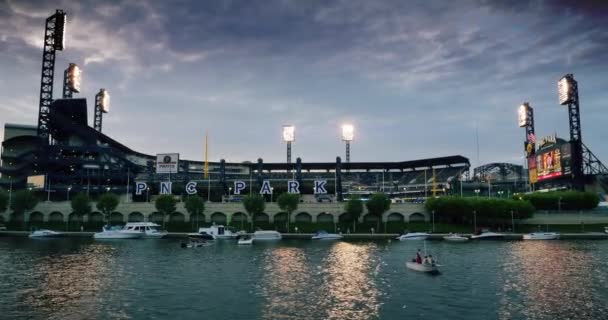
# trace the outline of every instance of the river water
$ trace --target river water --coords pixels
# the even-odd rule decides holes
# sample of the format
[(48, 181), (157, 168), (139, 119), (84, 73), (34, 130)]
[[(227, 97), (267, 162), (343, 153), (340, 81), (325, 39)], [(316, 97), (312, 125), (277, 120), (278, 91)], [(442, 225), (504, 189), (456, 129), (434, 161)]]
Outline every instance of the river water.
[(23, 238), (0, 238), (0, 319), (468, 319), (608, 319), (608, 241), (490, 242), (475, 242), (460, 244), (429, 241), (426, 247), (442, 264), (440, 275), (432, 276), (405, 269), (405, 261), (412, 257), (421, 242), (317, 242), (298, 240), (240, 246), (232, 242), (221, 242), (204, 248), (182, 249), (178, 240), (115, 240), (106, 242), (75, 238), (38, 240)]

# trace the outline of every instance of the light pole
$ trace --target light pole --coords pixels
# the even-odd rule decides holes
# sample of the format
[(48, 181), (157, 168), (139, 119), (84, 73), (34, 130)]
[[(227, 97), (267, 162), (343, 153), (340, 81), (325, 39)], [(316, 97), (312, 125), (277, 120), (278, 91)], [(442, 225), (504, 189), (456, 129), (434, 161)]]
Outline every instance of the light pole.
[(477, 230), (476, 217), (476, 210), (473, 210), (474, 220), (474, 234)]
[(232, 200), (231, 199), (231, 197), (232, 187), (229, 187), (228, 201)]
[(515, 233), (514, 222), (514, 213), (512, 209), (510, 212), (511, 213), (512, 227), (512, 233)]
[(274, 188), (272, 187), (270, 188), (271, 192), (271, 204), (273, 201), (273, 192)]
[(474, 192), (475, 192), (477, 197), (479, 197), (480, 189), (475, 189)]
[(149, 198), (150, 188), (149, 185), (146, 189), (146, 202), (150, 203), (149, 202)]
[(346, 146), (346, 157), (345, 159), (346, 163), (350, 163), (350, 144), (354, 139), (354, 129), (353, 125), (349, 124), (343, 124), (342, 127), (342, 141), (344, 141)]
[(562, 198), (561, 195), (558, 199), (558, 212), (561, 212), (561, 202)]
[(502, 198), (502, 193), (503, 195), (504, 191), (500, 190), (496, 193), (499, 195), (499, 198)]
[(295, 126), (291, 125), (285, 125), (283, 126), (283, 130), (282, 137), (284, 142), (286, 142), (287, 146), (287, 163), (291, 163), (291, 154), (292, 144), (295, 140)]
[(9, 176), (9, 193), (8, 206), (9, 210), (11, 208), (12, 194), (12, 177)]
[(107, 186), (109, 187), (106, 187), (106, 192), (110, 192), (111, 188), (112, 187)]
[(435, 211), (433, 209), (432, 212), (432, 233), (436, 232), (435, 231), (434, 215)]
[(70, 185), (68, 188), (67, 186), (67, 201), (70, 201), (70, 192), (72, 188)]

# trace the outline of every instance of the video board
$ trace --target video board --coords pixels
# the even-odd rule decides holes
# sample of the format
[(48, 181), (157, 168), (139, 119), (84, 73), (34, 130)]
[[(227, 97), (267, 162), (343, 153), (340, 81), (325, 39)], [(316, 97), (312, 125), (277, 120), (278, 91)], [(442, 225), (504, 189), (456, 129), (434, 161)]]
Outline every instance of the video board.
[(540, 153), (536, 155), (536, 168), (538, 181), (559, 177), (571, 174), (571, 148), (569, 142)]

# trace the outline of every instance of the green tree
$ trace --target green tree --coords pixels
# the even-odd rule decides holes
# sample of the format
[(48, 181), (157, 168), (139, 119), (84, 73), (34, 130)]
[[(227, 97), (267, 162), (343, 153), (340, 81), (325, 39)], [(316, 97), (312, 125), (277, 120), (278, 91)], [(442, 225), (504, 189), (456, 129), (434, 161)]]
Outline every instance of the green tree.
[(287, 212), (287, 232), (289, 232), (290, 221), (291, 219), (291, 214), (296, 210), (297, 210), (300, 199), (300, 195), (292, 193), (283, 193), (277, 198), (277, 202), (280, 209)]
[[(195, 216), (202, 215), (204, 212), (205, 208), (205, 204), (203, 200), (200, 196), (194, 195), (193, 196), (189, 196), (186, 200), (184, 205), (186, 209), (190, 215), (190, 219), (191, 219)], [(197, 229), (198, 231), (198, 227), (197, 225)], [(198, 222), (198, 217), (197, 220)]]
[(81, 217), (90, 214), (92, 210), (92, 205), (91, 207), (90, 199), (87, 195), (86, 193), (78, 193), (77, 195), (73, 197), (71, 201), (71, 205), (73, 213)]
[(391, 202), (387, 195), (383, 193), (374, 193), (366, 203), (366, 207), (369, 213), (373, 215), (377, 216), (378, 220), (377, 225), (377, 230), (379, 230), (380, 224), (381, 219), (382, 221), (382, 214), (390, 209)]
[(29, 190), (20, 190), (15, 192), (14, 196), (10, 205), (14, 215), (21, 215), (28, 211), (33, 209), (37, 205), (39, 201), (37, 197)]
[(7, 209), (8, 205), (8, 200), (9, 198), (7, 193), (2, 190), (0, 190), (0, 212), (4, 212)]
[(105, 193), (100, 196), (96, 206), (97, 209), (102, 212), (107, 223), (109, 223), (111, 213), (115, 210), (118, 205), (119, 201), (118, 196), (112, 193)]
[(243, 204), (244, 208), (248, 214), (251, 218), (251, 229), (254, 230), (254, 218), (256, 214), (264, 213), (265, 209), (265, 199), (261, 195), (257, 194), (252, 194), (247, 196), (243, 200)]
[(353, 196), (345, 203), (344, 210), (353, 221), (353, 232), (356, 232), (356, 224), (360, 216), (363, 212), (364, 206), (363, 208), (363, 203), (360, 199), (360, 198), (356, 196)]
[(161, 195), (156, 199), (155, 204), (155, 205), (157, 212), (161, 214), (163, 221), (163, 228), (165, 224), (165, 217), (168, 215), (172, 214), (176, 209), (176, 202), (175, 198), (171, 195)]

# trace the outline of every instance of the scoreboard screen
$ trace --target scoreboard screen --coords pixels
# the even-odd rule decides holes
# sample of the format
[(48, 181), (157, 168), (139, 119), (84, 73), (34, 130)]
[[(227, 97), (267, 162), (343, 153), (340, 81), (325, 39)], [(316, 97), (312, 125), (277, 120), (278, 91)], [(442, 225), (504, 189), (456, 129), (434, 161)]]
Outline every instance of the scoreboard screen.
[(571, 146), (568, 142), (559, 146), (557, 146), (546, 151), (540, 153), (536, 155), (536, 163), (537, 177), (539, 181), (563, 176), (571, 174)]

